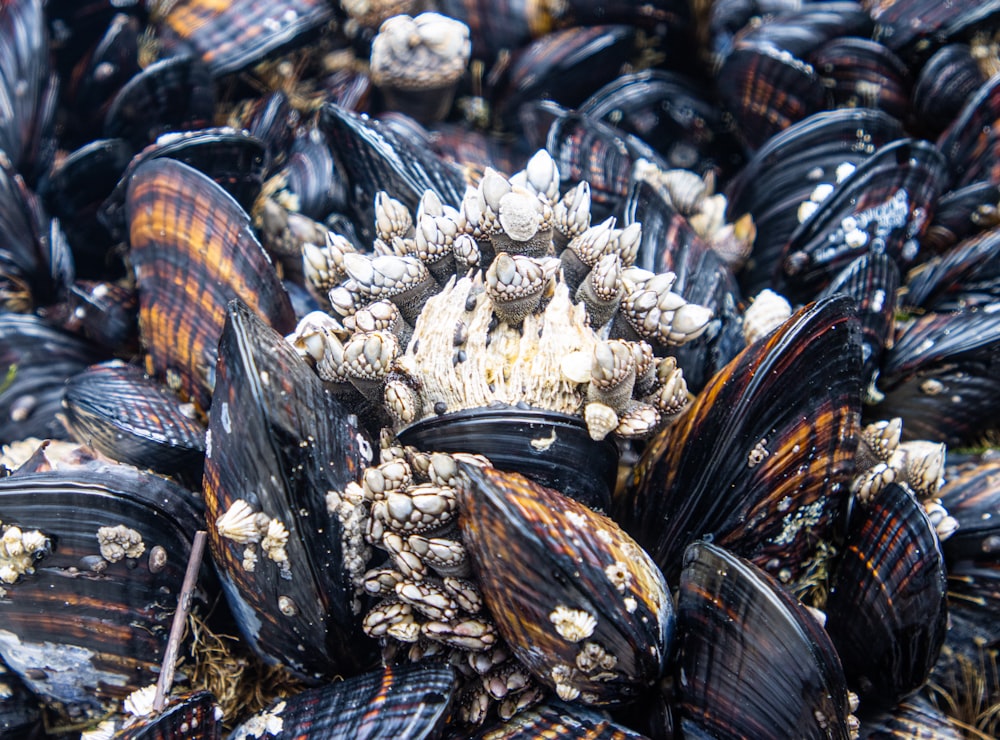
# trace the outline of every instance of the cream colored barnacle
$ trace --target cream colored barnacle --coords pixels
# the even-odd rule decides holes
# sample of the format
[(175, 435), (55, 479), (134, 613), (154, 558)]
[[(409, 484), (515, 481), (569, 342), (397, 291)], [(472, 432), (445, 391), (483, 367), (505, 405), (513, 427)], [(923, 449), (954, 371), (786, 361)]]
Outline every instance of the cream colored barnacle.
[(3, 525), (1, 521), (2, 533), (0, 537), (0, 579), (3, 583), (12, 584), (22, 575), (34, 573), (33, 563), (49, 551), (50, 541), (44, 534), (37, 530), (26, 530), (14, 525)]
[(267, 557), (279, 565), (284, 570), (288, 568), (288, 557), (286, 549), (289, 533), (284, 524), (279, 519), (271, 519), (268, 524), (266, 532), (260, 543), (261, 548)]
[(578, 642), (591, 636), (597, 624), (597, 618), (585, 611), (571, 608), (563, 605), (558, 605), (549, 615), (550, 620), (555, 626), (558, 633), (565, 639), (571, 642)]
[(236, 499), (226, 511), (216, 519), (216, 525), (219, 535), (236, 543), (241, 544), (255, 543), (260, 541), (261, 535), (257, 526), (256, 513), (244, 499)]
[(99, 528), (96, 535), (98, 540), (101, 556), (109, 562), (117, 562), (126, 558), (139, 558), (145, 551), (145, 545), (139, 532), (121, 524), (113, 527), (107, 526)]
[(627, 564), (621, 561), (616, 561), (605, 568), (605, 574), (618, 591), (624, 593), (631, 581), (632, 575), (628, 568)]
[(143, 717), (153, 713), (153, 707), (156, 691), (156, 684), (154, 683), (137, 689), (129, 694), (123, 701), (123, 708), (126, 713), (136, 717)]

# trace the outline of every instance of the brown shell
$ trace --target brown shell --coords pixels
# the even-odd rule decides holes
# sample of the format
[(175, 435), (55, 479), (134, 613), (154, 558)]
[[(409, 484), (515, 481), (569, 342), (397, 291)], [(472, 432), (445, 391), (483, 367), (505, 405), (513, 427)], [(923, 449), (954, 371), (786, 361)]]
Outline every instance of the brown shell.
[[(533, 483), (519, 474), (464, 466), (469, 483), (462, 488), (460, 502), (460, 527), (485, 601), (501, 633), (519, 660), (545, 685), (577, 691), (582, 702), (592, 704), (618, 704), (632, 698), (660, 676), (669, 653), (673, 627), (673, 609), (664, 579), (650, 558), (613, 521), (556, 492)], [(606, 664), (590, 670), (579, 656), (592, 645), (595, 652), (608, 655)], [(562, 617), (583, 619), (583, 625), (578, 631), (562, 622)]]
[(828, 534), (845, 506), (859, 429), (861, 353), (859, 328), (850, 298), (833, 297), (801, 309), (773, 333), (749, 346), (711, 380), (679, 423), (654, 437), (635, 467), (627, 491), (617, 501), (616, 519), (648, 550), (671, 582), (679, 575), (681, 554), (690, 541), (712, 534), (717, 543), (771, 571), (796, 579), (809, 555)]
[(296, 323), (291, 305), (270, 261), (253, 232), (248, 215), (220, 186), (198, 171), (173, 159), (155, 159), (140, 165), (129, 182), (126, 205), (132, 261), (139, 289), (141, 338), (148, 353), (147, 369), (206, 410), (214, 383), (217, 348), (228, 302), (237, 296), (281, 333), (289, 333)]

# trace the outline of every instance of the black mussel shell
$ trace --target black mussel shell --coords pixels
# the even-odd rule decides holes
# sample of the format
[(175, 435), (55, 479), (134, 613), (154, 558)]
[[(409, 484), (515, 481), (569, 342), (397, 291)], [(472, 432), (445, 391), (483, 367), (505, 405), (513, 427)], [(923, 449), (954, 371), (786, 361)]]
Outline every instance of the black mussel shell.
[(47, 320), (92, 342), (102, 348), (109, 354), (115, 354), (121, 357), (135, 357), (139, 352), (138, 298), (135, 288), (124, 282), (109, 283), (82, 280), (74, 282), (65, 301), (48, 308), (41, 313)]
[(737, 143), (723, 121), (720, 110), (699, 82), (683, 75), (658, 69), (653, 69), (622, 75), (598, 90), (579, 107), (579, 112), (605, 121), (643, 140), (660, 153), (671, 167), (687, 169), (703, 173), (717, 167), (727, 174), (740, 164), (742, 156)]
[(207, 67), (201, 61), (189, 56), (177, 56), (155, 62), (141, 71), (122, 87), (109, 106), (102, 131), (105, 138), (121, 138), (129, 141), (136, 150), (154, 141), (159, 135), (169, 131), (189, 130), (203, 128), (209, 125), (214, 114), (215, 94), (213, 83)]
[(4, 152), (14, 168), (32, 182), (47, 169), (56, 150), (51, 139), (57, 88), (57, 78), (50, 70), (48, 47), (49, 41), (44, 5), (34, 0), (11, 0), (0, 7), (0, 80), (0, 149)]
[(284, 92), (279, 90), (249, 102), (239, 113), (236, 125), (263, 143), (267, 152), (266, 160), (270, 169), (284, 164), (286, 154), (295, 138), (295, 132), (299, 119), (299, 113), (294, 110), (288, 97)]
[(0, 699), (0, 740), (38, 740), (48, 736), (43, 727), (41, 711), (37, 697), (27, 688), (19, 677), (8, 669), (0, 659), (0, 682), (4, 687), (4, 694)]
[(551, 31), (555, 19), (547, 6), (525, 3), (518, 0), (440, 0), (436, 3), (437, 11), (446, 16), (460, 21), (469, 27), (472, 46), (472, 59), (485, 62), (487, 70), (491, 68), (499, 55), (527, 45), (532, 39)]
[(908, 112), (911, 84), (909, 70), (895, 54), (882, 44), (868, 39), (853, 37), (840, 37), (827, 42), (810, 54), (808, 60), (818, 72), (832, 100), (833, 108), (869, 108), (882, 110), (895, 118), (904, 120)]
[(174, 51), (185, 49), (193, 51), (216, 77), (240, 70), (284, 48), (310, 40), (310, 35), (333, 18), (333, 8), (322, 0), (238, 0), (221, 4), (210, 0), (181, 0), (170, 4), (158, 26), (160, 39), (166, 48)]
[(992, 184), (1000, 184), (1000, 137), (995, 130), (995, 124), (1000, 115), (1000, 74), (996, 74), (981, 85), (974, 95), (969, 98), (955, 119), (937, 140), (937, 146), (947, 159), (950, 177), (949, 188), (956, 189), (980, 181), (986, 181)]
[[(129, 692), (156, 682), (194, 536), (204, 521), (200, 505), (190, 492), (164, 478), (128, 466), (94, 462), (82, 466), (45, 472), (19, 472), (0, 480), (0, 504), (6, 538), (14, 527), (19, 528), (27, 560), (5, 562), (4, 596), (0, 601), (0, 649), (3, 660), (45, 701), (60, 703), (72, 716), (81, 713), (93, 716), (117, 705)], [(207, 589), (213, 585), (206, 567), (199, 587)], [(204, 598), (195, 592), (197, 603)]]
[(208, 407), (214, 378), (218, 339), (222, 331), (227, 302), (238, 296), (284, 334), (294, 328), (294, 315), (287, 296), (270, 261), (253, 232), (248, 215), (229, 194), (207, 176), (176, 160), (165, 158), (144, 162), (129, 179), (126, 206), (132, 262), (138, 283), (142, 337), (150, 371), (204, 409)]
[(671, 582), (677, 582), (682, 550), (694, 540), (711, 534), (715, 542), (788, 579), (797, 579), (809, 554), (830, 534), (846, 505), (848, 482), (854, 471), (853, 458), (860, 429), (861, 337), (851, 298), (838, 296), (804, 307), (771, 334), (749, 346), (710, 380), (680, 421), (652, 439), (634, 469), (625, 492), (616, 499), (616, 518), (653, 557)]
[(266, 709), (238, 726), (230, 737), (245, 738), (261, 736), (253, 727), (268, 726), (267, 736), (279, 739), (306, 738), (324, 738), (328, 740), (379, 740), (383, 738), (402, 740), (420, 740), (440, 737), (455, 691), (456, 675), (454, 669), (445, 665), (421, 665), (390, 666), (318, 688), (310, 689), (274, 702)]
[(698, 542), (689, 546), (684, 554), (678, 603), (680, 711), (687, 722), (703, 728), (712, 738), (851, 738), (848, 690), (835, 648), (815, 617), (781, 587), (778, 582), (752, 564), (710, 543)]
[(902, 265), (913, 263), (919, 251), (919, 243), (935, 201), (946, 180), (945, 163), (939, 152), (928, 142), (903, 139), (881, 148), (844, 180), (794, 232), (784, 249), (780, 279), (785, 292), (797, 299), (808, 299), (828, 284), (834, 275), (862, 253), (883, 252)]
[(354, 674), (371, 664), (374, 644), (362, 634), (352, 575), (365, 567), (363, 533), (348, 529), (337, 512), (328, 510), (327, 493), (343, 491), (372, 459), (372, 447), (353, 416), (337, 401), (291, 345), (239, 301), (232, 302), (226, 312), (226, 323), (220, 340), (216, 393), (209, 420), (210, 441), (205, 463), (204, 489), (211, 547), (228, 600), (249, 645), (268, 662), (280, 662), (305, 679)]
[(548, 131), (545, 147), (557, 164), (563, 184), (587, 181), (591, 187), (592, 219), (599, 219), (618, 209), (628, 193), (634, 164), (640, 159), (645, 159), (665, 170), (669, 168), (665, 161), (645, 142), (611, 125), (592, 117), (564, 110), (552, 123)]
[(470, 173), (474, 174), (474, 184), (478, 184), (486, 167), (490, 167), (508, 176), (524, 168), (533, 153), (523, 140), (474, 130), (459, 124), (439, 123), (430, 133), (429, 144), (440, 157), (461, 167), (468, 181)]
[(921, 242), (923, 248), (934, 254), (941, 254), (959, 242), (984, 230), (1000, 224), (1000, 184), (980, 182), (943, 194), (937, 201), (933, 218)]
[(593, 441), (580, 418), (541, 409), (512, 407), (508, 408), (477, 408), (429, 418), (406, 427), (397, 434), (399, 442), (425, 451), (453, 453), (462, 452), (486, 455), (495, 467), (520, 473), (542, 485), (554, 489), (597, 510), (608, 511), (616, 480), (619, 455), (617, 448), (611, 440)]
[(833, 578), (825, 609), (827, 616), (826, 628), (838, 650), (849, 685), (861, 695), (862, 707), (888, 709), (924, 683), (941, 650), (947, 625), (946, 580), (944, 558), (935, 529), (913, 494), (896, 484), (890, 484), (867, 506), (853, 508), (843, 555)]
[(907, 439), (924, 439), (956, 445), (976, 442), (988, 430), (996, 428), (1000, 407), (997, 391), (1000, 380), (1000, 314), (977, 310), (928, 315), (906, 321), (898, 331), (894, 346), (885, 354), (877, 386), (886, 394), (884, 400), (872, 409), (873, 418), (885, 419), (900, 416), (903, 420), (903, 436)]
[(488, 726), (470, 736), (470, 740), (534, 740), (538, 738), (550, 738), (554, 740), (648, 740), (647, 736), (636, 732), (610, 719), (605, 715), (577, 704), (568, 704), (555, 700), (551, 700), (519, 713), (509, 720)]
[(863, 362), (862, 379), (865, 389), (871, 388), (875, 381), (885, 348), (892, 343), (897, 296), (900, 280), (899, 271), (894, 261), (884, 253), (869, 253), (859, 257), (845, 267), (819, 295), (820, 299), (838, 294), (848, 295), (855, 300), (862, 334), (862, 356)]
[(65, 381), (88, 366), (106, 358), (105, 353), (88, 341), (52, 326), (36, 316), (28, 314), (1, 313), (0, 318), (0, 372), (4, 376), (0, 383), (0, 443), (4, 444), (29, 437), (64, 439), (68, 436), (59, 419)]
[(114, 189), (132, 158), (132, 148), (124, 139), (98, 139), (82, 146), (59, 162), (44, 182), (40, 192), (51, 214), (59, 219), (73, 252), (78, 278), (96, 279), (120, 276), (124, 271), (117, 258), (108, 253), (114, 245), (111, 234), (98, 218), (101, 205)]
[(679, 347), (672, 347), (669, 351), (683, 371), (689, 390), (697, 394), (707, 380), (730, 361), (745, 345), (738, 309), (741, 298), (739, 287), (730, 267), (694, 232), (689, 223), (655, 187), (646, 181), (637, 179), (632, 182), (624, 207), (626, 224), (638, 223), (643, 226), (635, 265), (656, 272), (673, 272), (677, 278), (672, 290), (691, 302), (711, 308), (714, 318), (706, 334)]
[(138, 368), (119, 361), (111, 361), (90, 367), (67, 380), (64, 403), (66, 423), (74, 439), (94, 448), (115, 460), (166, 474), (183, 474), (191, 480), (200, 481), (205, 447), (205, 428), (182, 408), (180, 399), (159, 383), (149, 378)]
[(965, 0), (951, 6), (943, 5), (935, 0), (912, 0), (902, 3), (891, 0), (875, 0), (866, 3), (875, 25), (874, 37), (884, 43), (913, 67), (917, 67), (941, 45), (978, 31), (985, 32), (996, 27), (1000, 10), (1000, 4), (994, 0)]
[(903, 306), (941, 312), (962, 310), (979, 307), (984, 309), (995, 304), (1000, 298), (1000, 228), (995, 228), (971, 237), (956, 245), (946, 253), (935, 257), (920, 265), (909, 273), (902, 301)]
[(905, 738), (912, 740), (960, 740), (965, 736), (952, 720), (925, 697), (918, 694), (908, 698), (891, 709), (875, 713), (864, 713), (861, 719), (859, 740), (895, 740)]
[(207, 175), (233, 197), (245, 211), (250, 212), (262, 188), (266, 164), (266, 153), (263, 142), (244, 131), (224, 127), (166, 134), (132, 158), (120, 179), (100, 207), (99, 218), (116, 240), (128, 239), (128, 231), (125, 213), (126, 195), (132, 176), (145, 161), (160, 158), (168, 158), (180, 161)]
[(458, 168), (436, 156), (432, 151), (415, 146), (386, 126), (332, 104), (327, 104), (320, 110), (319, 127), (325, 134), (340, 170), (346, 177), (353, 220), (358, 233), (369, 244), (374, 240), (374, 200), (377, 192), (386, 191), (412, 211), (416, 210), (423, 192), (433, 190), (443, 203), (458, 208), (466, 188), (464, 177)]
[(931, 138), (939, 136), (955, 118), (956, 114), (987, 79), (979, 65), (972, 55), (969, 44), (956, 43), (943, 46), (928, 59), (921, 69), (912, 92), (913, 124), (921, 134)]
[(948, 585), (950, 598), (995, 613), (1000, 609), (1000, 461), (993, 460), (982, 463), (949, 480), (940, 492), (941, 501), (948, 512), (959, 524), (958, 530), (942, 544), (948, 568)]
[[(464, 542), (484, 600), (500, 633), (516, 656), (541, 684), (557, 690), (562, 698), (574, 696), (589, 705), (618, 705), (632, 700), (661, 677), (670, 653), (674, 629), (673, 605), (664, 579), (648, 555), (611, 520), (551, 489), (545, 488), (518, 474), (464, 464), (465, 483), (460, 488), (460, 525)], [(586, 666), (581, 657), (596, 653), (602, 657)]]
[(222, 711), (213, 695), (207, 691), (198, 691), (193, 693), (170, 697), (167, 703), (159, 714), (134, 719), (114, 735), (114, 740), (175, 740), (180, 737), (189, 740), (222, 740)]
[(546, 98), (568, 108), (574, 108), (583, 103), (595, 88), (608, 83), (617, 77), (635, 53), (636, 28), (624, 25), (596, 25), (589, 27), (571, 27), (545, 35), (514, 54), (506, 80), (495, 101), (496, 116), (508, 128), (516, 124), (521, 104)]
[(731, 222), (748, 212), (752, 215), (757, 234), (754, 249), (740, 278), (747, 295), (754, 295), (764, 288), (772, 286), (774, 273), (778, 272), (782, 249), (801, 222), (799, 209), (819, 185), (834, 185), (837, 181), (837, 169), (843, 165), (856, 165), (873, 154), (881, 146), (902, 136), (901, 123), (883, 112), (870, 109), (842, 109), (815, 114), (777, 134), (765, 143), (727, 187), (727, 217)]
[(346, 183), (342, 180), (324, 136), (316, 127), (301, 130), (290, 148), (284, 171), (287, 181), (287, 189), (297, 197), (298, 212), (310, 218), (320, 220), (333, 211), (346, 211), (348, 197)]

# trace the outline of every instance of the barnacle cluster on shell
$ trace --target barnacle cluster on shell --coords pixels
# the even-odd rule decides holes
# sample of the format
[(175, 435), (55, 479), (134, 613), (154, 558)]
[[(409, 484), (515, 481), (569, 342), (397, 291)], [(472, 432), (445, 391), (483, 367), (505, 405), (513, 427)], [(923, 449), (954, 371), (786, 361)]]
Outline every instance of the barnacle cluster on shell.
[(40, 530), (26, 530), (16, 525), (0, 523), (0, 582), (13, 585), (22, 575), (29, 575), (34, 572), (34, 564), (50, 550), (51, 546), (49, 539)]
[(674, 274), (656, 274), (634, 266), (642, 225), (635, 223), (618, 229), (613, 218), (591, 225), (589, 184), (582, 182), (560, 197), (558, 169), (544, 149), (531, 158), (525, 169), (509, 179), (489, 168), (476, 188), (470, 187), (458, 208), (446, 205), (430, 190), (425, 193), (414, 216), (385, 192), (376, 195), (374, 254), (360, 254), (346, 238), (329, 233), (323, 245), (303, 245), (303, 270), (314, 293), (328, 303), (329, 313), (309, 314), (289, 338), (304, 356), (312, 358), (320, 377), (385, 408), (396, 429), (428, 417), (477, 407), (525, 405), (582, 417), (595, 440), (612, 433), (623, 438), (648, 436), (683, 409), (689, 397), (682, 373), (669, 354), (670, 348), (702, 336), (713, 315), (674, 292)]

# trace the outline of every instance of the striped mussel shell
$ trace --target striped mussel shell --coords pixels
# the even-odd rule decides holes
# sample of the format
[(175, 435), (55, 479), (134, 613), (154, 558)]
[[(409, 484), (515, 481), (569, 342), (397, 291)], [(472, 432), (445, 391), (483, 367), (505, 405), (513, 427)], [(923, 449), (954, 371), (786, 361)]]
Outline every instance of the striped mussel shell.
[(0, 443), (5, 444), (28, 437), (64, 439), (68, 435), (58, 418), (66, 380), (92, 364), (106, 358), (106, 354), (90, 342), (49, 324), (37, 315), (0, 312), (0, 368), (4, 374), (4, 380), (0, 387)]
[(954, 119), (957, 111), (961, 110), (966, 102), (988, 78), (973, 56), (970, 45), (963, 43), (952, 43), (941, 47), (925, 63), (917, 76), (912, 93), (913, 123), (923, 134), (937, 138)]
[(205, 445), (205, 430), (203, 425), (193, 417), (193, 411), (183, 408), (180, 399), (161, 384), (152, 380), (136, 367), (115, 360), (91, 366), (67, 381), (63, 403), (67, 426), (75, 440), (94, 448), (115, 460), (166, 474), (182, 474), (200, 482)]
[(261, 60), (267, 55), (311, 39), (310, 35), (332, 19), (334, 9), (321, 0), (241, 0), (222, 4), (208, 0), (179, 0), (168, 5), (165, 15), (157, 22), (159, 39), (166, 49), (175, 54), (186, 50), (192, 53), (206, 65), (213, 78), (238, 71)]
[(895, 118), (902, 120), (906, 117), (910, 103), (911, 76), (907, 67), (894, 53), (881, 43), (863, 38), (845, 36), (828, 41), (808, 56), (808, 60), (817, 71), (830, 96), (833, 107), (857, 108), (861, 107), (882, 110)]
[(557, 692), (561, 699), (593, 705), (618, 705), (634, 699), (662, 675), (671, 649), (674, 627), (673, 605), (664, 579), (648, 555), (611, 520), (551, 489), (544, 488), (515, 473), (463, 464), (465, 481), (460, 488), (460, 525), (464, 542), (484, 600), (501, 634), (518, 660), (528, 668), (539, 682)]
[(978, 307), (987, 308), (1000, 299), (1000, 229), (994, 228), (964, 240), (946, 252), (923, 263), (909, 273), (902, 301), (905, 306), (940, 312), (961, 310)]
[(910, 320), (898, 327), (894, 346), (885, 354), (877, 384), (886, 397), (871, 410), (876, 418), (902, 417), (904, 439), (924, 439), (956, 445), (974, 442), (990, 429), (995, 428), (1000, 407), (997, 391), (1000, 356), (1000, 315), (982, 309), (948, 313), (930, 313)]
[(231, 740), (244, 740), (261, 737), (296, 738), (312, 737), (333, 740), (377, 740), (383, 738), (395, 738), (399, 740), (420, 740), (440, 737), (453, 700), (456, 677), (454, 669), (445, 665), (408, 665), (387, 667), (279, 699), (259, 713), (243, 721), (229, 736)]
[(202, 690), (169, 697), (161, 712), (129, 718), (113, 736), (115, 740), (174, 740), (182, 737), (188, 740), (221, 740), (223, 728), (222, 721), (222, 711), (212, 694), (208, 691)]
[(845, 172), (850, 171), (884, 145), (902, 136), (901, 123), (882, 111), (861, 108), (826, 111), (809, 116), (770, 138), (730, 182), (726, 190), (728, 202), (727, 219), (732, 220), (747, 212), (752, 215), (757, 234), (754, 249), (741, 278), (746, 293), (750, 296), (771, 285), (780, 270), (782, 249), (812, 207), (834, 188)]
[(846, 294), (855, 300), (862, 334), (862, 357), (863, 361), (862, 380), (865, 388), (872, 396), (880, 362), (886, 347), (892, 344), (895, 313), (900, 277), (896, 264), (885, 252), (863, 254), (843, 268), (820, 294), (820, 299), (839, 294)]
[(943, 545), (948, 571), (949, 598), (995, 614), (1000, 607), (1000, 459), (983, 462), (950, 479), (940, 491), (941, 503), (958, 522), (959, 528)]
[(784, 248), (779, 283), (793, 298), (808, 299), (829, 283), (833, 276), (856, 257), (869, 252), (884, 252), (903, 266), (912, 263), (918, 255), (920, 238), (928, 223), (927, 217), (946, 182), (946, 163), (935, 147), (927, 142), (902, 138), (881, 148), (834, 188), (833, 192), (795, 230)]
[(994, 129), (995, 123), (1000, 116), (1000, 74), (996, 74), (981, 85), (967, 101), (954, 120), (937, 140), (937, 146), (947, 159), (950, 177), (949, 188), (955, 189), (980, 181), (987, 181), (993, 184), (1000, 184), (1000, 137)]
[(754, 737), (853, 738), (856, 724), (844, 675), (836, 650), (817, 619), (773, 578), (749, 562), (712, 543), (695, 542), (684, 553), (678, 601), (679, 663), (678, 689), (684, 736), (702, 737), (687, 728), (697, 729), (718, 740)]
[(942, 45), (965, 37), (973, 31), (985, 31), (996, 28), (999, 18), (997, 5), (992, 2), (963, 2), (953, 7), (944, 6), (934, 0), (912, 0), (906, 3), (899, 3), (892, 0), (870, 0), (865, 4), (875, 24), (873, 35), (875, 39), (883, 42), (911, 66), (917, 67)]
[(208, 67), (199, 60), (189, 55), (180, 55), (155, 62), (139, 72), (125, 84), (110, 103), (104, 122), (103, 138), (120, 138), (129, 141), (136, 150), (154, 141), (159, 135), (169, 131), (193, 130), (206, 127), (212, 121), (215, 104), (215, 91)]
[(553, 699), (521, 712), (504, 722), (487, 726), (471, 736), (471, 740), (532, 740), (536, 738), (550, 738), (554, 740), (647, 740), (646, 736), (612, 720), (604, 714), (576, 704), (568, 704)]
[(844, 545), (844, 554), (833, 577), (825, 609), (827, 616), (826, 628), (838, 650), (849, 685), (858, 692), (866, 711), (874, 708), (889, 709), (924, 683), (941, 650), (947, 626), (946, 579), (944, 558), (934, 526), (914, 496), (900, 485), (890, 484), (866, 507), (857, 506), (853, 510)]
[(703, 536), (791, 582), (802, 577), (806, 560), (831, 533), (846, 507), (849, 481), (854, 471), (853, 458), (860, 430), (861, 338), (852, 299), (838, 296), (804, 307), (773, 332), (747, 347), (709, 381), (683, 418), (651, 440), (632, 473), (625, 491), (616, 498), (615, 518), (649, 552), (671, 582), (676, 582), (683, 550), (691, 542)]
[(147, 353), (147, 370), (204, 410), (208, 407), (214, 380), (217, 346), (224, 322), (227, 302), (238, 296), (281, 332), (290, 332), (295, 322), (289, 299), (251, 227), (249, 216), (220, 186), (195, 169), (173, 159), (155, 159), (141, 165), (130, 178), (126, 200), (126, 214), (129, 231), (130, 254), (139, 290), (141, 338)]
[[(46, 704), (60, 706), (69, 716), (97, 716), (117, 706), (130, 692), (156, 682), (195, 532), (203, 526), (203, 513), (193, 494), (168, 480), (126, 465), (91, 462), (76, 467), (48, 469), (48, 465), (35, 466), (0, 480), (0, 510), (3, 520), (0, 565), (3, 593), (0, 599), (0, 656)], [(202, 570), (201, 588), (209, 588), (212, 574)], [(194, 592), (194, 604), (204, 602), (200, 591)]]
[(943, 712), (935, 706), (923, 695), (915, 694), (890, 709), (879, 712), (866, 713), (861, 717), (860, 740), (960, 740), (965, 737), (960, 728)]
[(227, 599), (249, 646), (269, 663), (281, 663), (300, 677), (311, 680), (338, 675), (355, 675), (374, 659), (374, 643), (363, 636), (352, 578), (362, 574), (369, 555), (363, 541), (362, 521), (352, 509), (344, 491), (372, 458), (372, 447), (354, 416), (338, 403), (293, 347), (243, 303), (231, 302), (219, 346), (218, 381), (210, 415), (204, 481), (209, 540)]
[(922, 240), (922, 247), (930, 253), (940, 255), (958, 243), (1000, 223), (1000, 185), (983, 181), (976, 183), (942, 194), (935, 205), (935, 212)]

